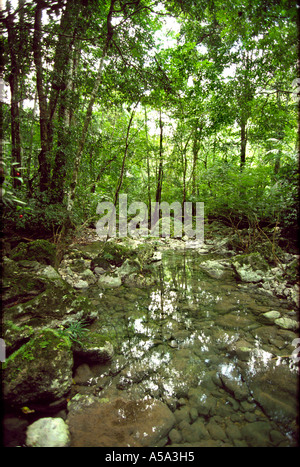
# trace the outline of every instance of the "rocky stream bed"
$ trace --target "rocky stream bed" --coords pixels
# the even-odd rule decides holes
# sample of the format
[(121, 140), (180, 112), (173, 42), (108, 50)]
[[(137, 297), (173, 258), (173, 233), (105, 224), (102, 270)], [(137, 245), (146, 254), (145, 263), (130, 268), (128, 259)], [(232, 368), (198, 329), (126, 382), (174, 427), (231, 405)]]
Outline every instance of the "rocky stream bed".
[(202, 246), (186, 239), (132, 239), (100, 241), (91, 230), (84, 240), (70, 246), (59, 266), (55, 268), (55, 246), (43, 240), (20, 244), (3, 257), (3, 336), (6, 346), (6, 359), (3, 365), (3, 396), (5, 407), (3, 429), (5, 446), (143, 447), (166, 446), (257, 447), (298, 446), (298, 427), (299, 329), (297, 272), (298, 256), (283, 252), (276, 265), (260, 252), (246, 254), (233, 247), (234, 233), (230, 230), (218, 236), (211, 233)]

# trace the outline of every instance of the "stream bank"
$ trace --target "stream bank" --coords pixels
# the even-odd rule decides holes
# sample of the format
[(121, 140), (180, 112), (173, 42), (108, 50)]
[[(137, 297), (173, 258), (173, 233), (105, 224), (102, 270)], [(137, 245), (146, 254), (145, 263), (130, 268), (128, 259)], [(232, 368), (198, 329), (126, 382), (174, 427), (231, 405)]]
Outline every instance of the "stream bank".
[[(56, 441), (75, 446), (294, 446), (298, 444), (297, 396), (298, 386), (298, 367), (291, 356), (295, 349), (293, 342), (298, 336), (297, 287), (285, 274), (297, 257), (286, 253), (284, 266), (269, 265), (263, 256), (256, 253), (246, 255), (231, 248), (232, 236), (206, 238), (205, 245), (197, 245), (187, 240), (165, 239), (138, 241), (112, 242), (112, 248), (95, 239), (71, 246), (57, 270), (51, 264), (51, 257), (39, 261), (16, 258), (15, 251), (5, 260), (8, 282), (4, 325), (9, 353), (6, 364), (7, 412), (5, 423), (7, 444), (36, 445), (42, 441), (34, 433), (34, 428), (45, 437), (54, 417), (63, 421), (58, 424)], [(16, 297), (10, 277), (15, 277), (18, 268), (18, 282), (24, 276), (23, 300), (13, 301)], [(45, 373), (44, 382), (37, 387), (37, 383)], [(51, 366), (47, 351), (51, 348)], [(61, 437), (58, 430), (68, 433)]]

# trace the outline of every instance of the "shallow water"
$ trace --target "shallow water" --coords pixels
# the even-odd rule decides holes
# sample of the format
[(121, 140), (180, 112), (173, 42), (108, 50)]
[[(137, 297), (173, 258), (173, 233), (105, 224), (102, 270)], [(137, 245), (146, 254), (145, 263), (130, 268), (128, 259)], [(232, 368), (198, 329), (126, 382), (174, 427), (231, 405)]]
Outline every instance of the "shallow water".
[[(88, 366), (86, 378), (76, 379), (80, 367), (87, 368), (86, 362), (76, 361), (74, 371), (75, 384), (70, 397), (78, 393), (106, 400), (130, 401), (133, 406), (141, 401), (159, 400), (168, 407), (175, 416), (176, 422), (171, 431), (155, 445), (171, 447), (223, 446), (244, 447), (255, 447), (298, 446), (298, 365), (291, 356), (295, 348), (292, 341), (299, 336), (296, 332), (283, 329), (263, 319), (263, 313), (273, 310), (279, 311), (281, 315), (296, 319), (296, 314), (288, 302), (276, 298), (262, 291), (253, 284), (239, 283), (233, 278), (227, 280), (213, 279), (201, 269), (201, 262), (212, 257), (192, 249), (168, 250), (163, 251), (162, 261), (153, 264), (148, 274), (156, 277), (156, 284), (146, 288), (124, 286), (99, 289), (98, 285), (90, 286), (85, 292), (99, 309), (98, 319), (90, 326), (92, 330), (108, 335), (113, 341), (116, 351), (112, 362), (105, 365), (96, 364)], [(26, 426), (44, 414), (35, 413), (19, 418), (9, 418), (7, 422), (12, 424), (7, 445), (24, 445)], [(49, 415), (67, 417), (66, 411)], [(122, 410), (122, 418), (126, 418), (126, 401)], [(152, 432), (157, 429), (154, 421)]]
[(294, 314), (286, 302), (260, 292), (254, 285), (214, 279), (201, 270), (200, 263), (205, 258), (195, 251), (188, 250), (164, 250), (162, 262), (155, 265), (152, 272), (157, 278), (157, 285), (146, 289), (122, 286), (115, 289), (90, 288), (88, 294), (99, 306), (99, 320), (102, 331), (112, 334), (120, 347), (111, 365), (92, 367), (94, 377), (87, 383), (96, 388), (93, 393), (102, 397), (117, 395), (131, 399), (139, 399), (148, 396), (163, 401), (175, 413), (176, 425), (170, 433), (166, 445), (175, 446), (297, 446), (297, 396), (298, 370), (294, 360), (290, 358), (293, 347), (292, 342), (298, 334), (265, 323), (262, 319), (262, 313), (276, 309), (286, 316)]

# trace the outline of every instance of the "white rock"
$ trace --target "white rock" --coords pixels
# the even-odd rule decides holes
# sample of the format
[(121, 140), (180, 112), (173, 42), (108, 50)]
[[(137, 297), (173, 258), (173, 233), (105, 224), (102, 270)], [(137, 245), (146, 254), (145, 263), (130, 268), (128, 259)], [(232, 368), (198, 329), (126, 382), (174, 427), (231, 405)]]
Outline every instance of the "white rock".
[(33, 423), (27, 428), (26, 441), (26, 445), (29, 447), (68, 447), (70, 444), (70, 435), (69, 430), (67, 425), (62, 418), (42, 418)]
[(273, 321), (276, 319), (280, 318), (280, 312), (279, 312), (275, 310), (272, 310), (265, 313), (263, 313), (263, 317), (268, 321), (272, 322)]
[(98, 285), (104, 287), (117, 287), (121, 286), (122, 282), (120, 277), (110, 276), (108, 276), (104, 275), (100, 277), (98, 281)]
[(87, 288), (89, 284), (88, 283), (88, 282), (83, 280), (79, 280), (75, 282), (74, 282), (73, 286), (75, 287), (73, 288), (80, 289)]

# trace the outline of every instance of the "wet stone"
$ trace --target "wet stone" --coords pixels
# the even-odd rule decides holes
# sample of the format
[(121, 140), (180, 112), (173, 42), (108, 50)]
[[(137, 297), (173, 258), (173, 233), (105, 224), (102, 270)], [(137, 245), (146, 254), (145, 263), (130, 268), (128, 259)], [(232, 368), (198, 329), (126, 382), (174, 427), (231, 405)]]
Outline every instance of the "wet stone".
[(173, 428), (168, 435), (170, 440), (173, 444), (177, 444), (181, 442), (182, 441), (182, 437), (181, 432)]
[(240, 429), (236, 424), (229, 422), (228, 422), (226, 427), (225, 430), (227, 437), (233, 441), (234, 440), (240, 440), (242, 439), (242, 435)]
[(162, 446), (168, 441), (168, 435), (175, 424), (175, 418), (173, 414), (166, 405), (159, 401), (149, 398), (142, 400), (129, 400), (118, 398), (113, 400), (105, 399), (100, 399), (85, 407), (81, 406), (80, 410), (70, 410), (67, 420), (71, 435), (71, 447), (135, 447)]
[(227, 439), (226, 433), (225, 432), (222, 427), (219, 426), (214, 420), (210, 420), (208, 424), (207, 423), (207, 428), (211, 437), (215, 440), (219, 440), (226, 441)]
[(270, 423), (266, 422), (252, 422), (254, 423), (249, 423), (244, 426), (241, 430), (242, 436), (250, 447), (267, 447), (271, 445), (270, 434), (272, 428), (271, 427)]

